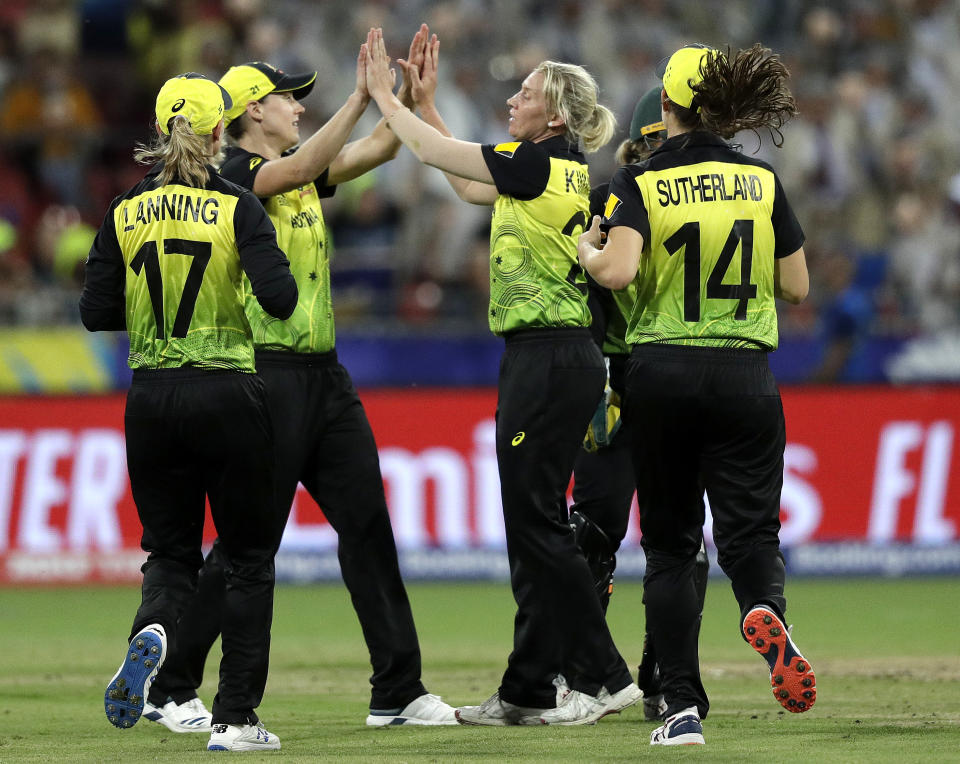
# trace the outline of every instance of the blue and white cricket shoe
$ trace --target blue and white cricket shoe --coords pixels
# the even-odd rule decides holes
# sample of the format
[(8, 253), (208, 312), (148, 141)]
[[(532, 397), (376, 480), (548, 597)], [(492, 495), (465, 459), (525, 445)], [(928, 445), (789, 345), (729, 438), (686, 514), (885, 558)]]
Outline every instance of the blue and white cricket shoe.
[(104, 695), (104, 706), (106, 715), (111, 724), (122, 729), (130, 728), (138, 721), (144, 710), (144, 705), (150, 685), (156, 676), (166, 656), (167, 650), (167, 642), (164, 630), (159, 624), (151, 624), (143, 629), (132, 638), (120, 667), (108, 685)]
[(705, 743), (702, 726), (697, 707), (691, 706), (678, 713), (667, 718), (664, 724), (652, 732), (650, 745), (701, 745)]

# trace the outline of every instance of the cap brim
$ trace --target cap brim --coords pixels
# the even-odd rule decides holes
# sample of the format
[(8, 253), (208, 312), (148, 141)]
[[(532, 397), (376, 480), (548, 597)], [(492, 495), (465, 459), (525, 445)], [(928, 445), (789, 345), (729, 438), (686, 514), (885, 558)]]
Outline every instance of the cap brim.
[(290, 92), (297, 101), (307, 96), (313, 89), (317, 75), (317, 71), (303, 74), (288, 74), (284, 73), (275, 87), (273, 92)]
[(224, 115), (228, 111), (233, 107), (233, 101), (229, 93), (221, 86), (217, 83), (218, 86), (221, 92), (224, 104)]
[(666, 71), (667, 66), (670, 60), (671, 56), (666, 56), (658, 62), (655, 68), (655, 74), (658, 79), (662, 81)]

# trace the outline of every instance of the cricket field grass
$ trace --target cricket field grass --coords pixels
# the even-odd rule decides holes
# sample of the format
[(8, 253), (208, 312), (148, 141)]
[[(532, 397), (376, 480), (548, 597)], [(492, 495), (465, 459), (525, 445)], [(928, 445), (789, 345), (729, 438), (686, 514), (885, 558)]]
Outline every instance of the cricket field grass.
[[(703, 727), (707, 745), (665, 749), (648, 745), (653, 723), (644, 721), (639, 705), (590, 727), (430, 728), (366, 728), (370, 668), (360, 631), (343, 585), (282, 586), (277, 589), (269, 683), (259, 712), (267, 728), (282, 739), (282, 751), (259, 754), (206, 753), (206, 734), (174, 734), (146, 719), (122, 732), (106, 722), (102, 701), (104, 688), (123, 656), (126, 635), (140, 598), (137, 587), (0, 589), (0, 762), (194, 762), (221, 756), (306, 762), (600, 762), (662, 760), (715, 762), (960, 762), (960, 580), (949, 578), (787, 580), (788, 616), (796, 643), (816, 669), (818, 694), (815, 708), (804, 714), (786, 714), (773, 699), (765, 663), (739, 637), (736, 606), (726, 578), (711, 578), (700, 641), (703, 677), (713, 707)], [(511, 646), (514, 605), (507, 583), (410, 584), (409, 591), (419, 630), (426, 687), (454, 705), (478, 704), (496, 689)], [(644, 627), (639, 582), (617, 582), (609, 614), (614, 639), (631, 667), (639, 663)], [(209, 707), (215, 688), (219, 646), (209, 662), (201, 696)]]

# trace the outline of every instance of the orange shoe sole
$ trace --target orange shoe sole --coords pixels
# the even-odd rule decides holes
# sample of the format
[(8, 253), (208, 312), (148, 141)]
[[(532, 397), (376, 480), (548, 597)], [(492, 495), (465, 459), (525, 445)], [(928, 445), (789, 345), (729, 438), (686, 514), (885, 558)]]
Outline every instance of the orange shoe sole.
[(756, 607), (749, 612), (742, 623), (743, 634), (751, 646), (764, 657), (768, 664), (774, 697), (787, 710), (793, 713), (801, 713), (810, 709), (816, 701), (816, 678), (812, 668), (793, 643), (784, 624), (774, 612), (764, 607)]

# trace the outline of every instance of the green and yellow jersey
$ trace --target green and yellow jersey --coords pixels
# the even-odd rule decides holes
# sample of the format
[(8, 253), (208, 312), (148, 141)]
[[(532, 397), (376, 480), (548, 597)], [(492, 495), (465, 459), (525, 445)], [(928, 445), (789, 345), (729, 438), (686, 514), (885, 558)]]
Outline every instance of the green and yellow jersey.
[(626, 339), (630, 345), (654, 342), (689, 345), (775, 349), (778, 343), (777, 315), (774, 300), (774, 259), (791, 254), (801, 248), (805, 238), (773, 169), (763, 161), (743, 156), (715, 135), (700, 131), (672, 137), (643, 162), (618, 169), (611, 182), (604, 212), (606, 231), (619, 225), (634, 228), (645, 238), (638, 274), (637, 299), (630, 316)]
[[(297, 352), (321, 353), (332, 350), (336, 344), (330, 282), (329, 242), (319, 198), (332, 196), (335, 188), (325, 185), (326, 172), (316, 180), (288, 192), (260, 199), (276, 229), (278, 246), (289, 256), (291, 270), (299, 288), (299, 301), (293, 314), (287, 321), (278, 321), (263, 311), (251, 293), (246, 294), (247, 316), (253, 331), (254, 344), (257, 350), (283, 350)], [(238, 147), (229, 147), (220, 172), (226, 179), (252, 190), (257, 174), (267, 159)]]
[(126, 329), (130, 338), (129, 366), (133, 369), (162, 369), (188, 366), (254, 372), (254, 361), (251, 329), (244, 312), (245, 272), (266, 309), (279, 316), (289, 315), (297, 296), (286, 257), (277, 247), (274, 229), (257, 199), (246, 190), (224, 180), (210, 167), (210, 179), (202, 189), (175, 182), (157, 187), (158, 164), (138, 185), (112, 203), (91, 249), (86, 266), (84, 291), (80, 303), (81, 316), (88, 329)]
[(588, 327), (591, 319), (586, 300), (586, 281), (577, 259), (576, 240), (586, 226), (589, 207), (589, 175), (584, 155), (570, 147), (563, 137), (555, 137), (539, 143), (527, 141), (482, 145), (482, 153), (500, 194), (494, 206), (491, 230), (489, 327), (494, 334), (501, 335), (520, 329), (551, 327)]

